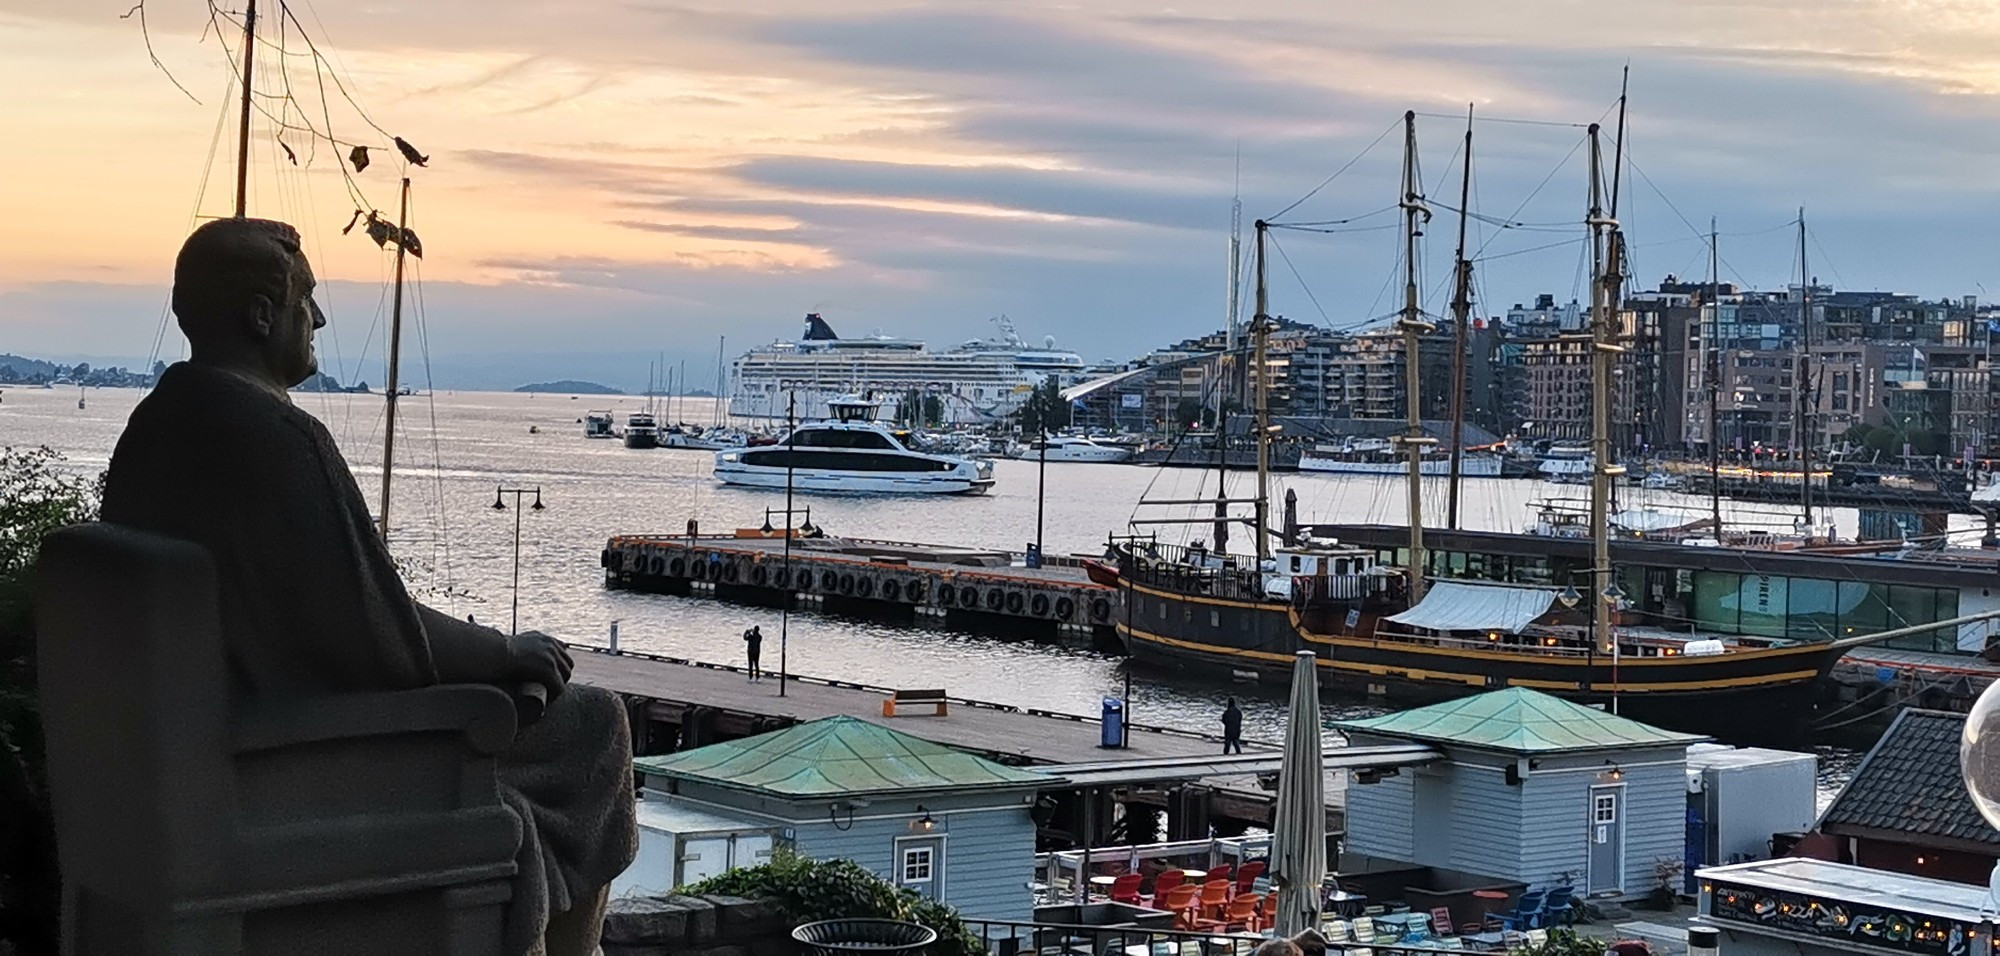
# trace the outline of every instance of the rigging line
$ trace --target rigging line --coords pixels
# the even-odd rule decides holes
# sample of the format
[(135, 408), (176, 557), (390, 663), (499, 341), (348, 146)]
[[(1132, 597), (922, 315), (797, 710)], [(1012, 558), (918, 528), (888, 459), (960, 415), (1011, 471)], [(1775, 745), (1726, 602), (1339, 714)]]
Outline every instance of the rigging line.
[(1318, 185), (1301, 197), (1272, 216), (1265, 217), (1267, 222), (1281, 217), (1309, 199), (1357, 163), (1376, 147), (1388, 135), (1402, 125), (1400, 118), (1391, 123), (1365, 148)]
[[(1539, 194), (1568, 163), (1582, 147), (1586, 140), (1580, 137), (1570, 150), (1516, 208), (1506, 219), (1511, 220), (1517, 219), (1522, 210)], [(1505, 231), (1488, 238), (1470, 258), (1473, 261), (1483, 261), (1485, 249)]]
[(438, 510), (439, 537), (445, 593), (455, 612), (456, 605), (450, 536), (442, 464), (440, 430), (437, 423), (436, 388), (428, 342), (427, 311), (425, 307), (422, 259), (417, 257), (412, 272), (411, 290), (414, 317), (424, 366), (433, 455), (433, 481)]
[[(1281, 244), (1273, 236), (1271, 243), (1296, 279), (1327, 325), (1331, 327), (1332, 321), (1312, 291), (1285, 252)], [(1259, 370), (1260, 376), (1263, 370)]]
[(1273, 230), (1288, 230), (1304, 233), (1312, 233), (1333, 235), (1352, 234), (1383, 231), (1402, 228), (1398, 223), (1342, 229), (1338, 228), (1326, 228), (1297, 225), (1267, 223), (1267, 228)]
[(1476, 256), (1470, 260), (1476, 263), (1507, 258), (1586, 242), (1588, 238), (1580, 237), (1507, 252)]
[[(207, 155), (197, 182), (197, 194), (188, 214), (186, 228), (189, 232), (200, 217), (200, 210), (213, 170), (214, 162), (221, 140), (230, 105), (226, 94), (221, 100)], [(156, 333), (147, 364), (148, 376), (159, 360), (171, 314), (171, 292), (162, 305)], [(234, 85), (226, 80), (226, 85)]]
[(1360, 214), (1342, 219), (1303, 221), (1288, 223), (1265, 222), (1268, 228), (1292, 228), (1314, 226), (1325, 226), (1345, 224), (1396, 211), (1399, 207), (1392, 205), (1380, 208), (1367, 213)]
[(1819, 241), (1815, 230), (1808, 228), (1807, 233), (1812, 242), (1814, 248), (1820, 256), (1822, 262), (1826, 263), (1828, 269), (1833, 275), (1837, 283), (1843, 287), (1848, 285), (1835, 264)]
[[(1589, 124), (1561, 121), (1538, 120), (1519, 118), (1496, 117), (1481, 115), (1474, 120), (1475, 124), (1489, 123), (1586, 129)], [(1447, 114), (1416, 111), (1415, 115), (1421, 117), (1464, 121), (1464, 114)]]
[(1431, 203), (1434, 209), (1465, 215), (1471, 220), (1483, 222), (1505, 229), (1553, 230), (1573, 230), (1577, 227), (1575, 221), (1531, 222), (1506, 220), (1486, 214), (1463, 211), (1447, 203)]
[(146, 0), (140, 0), (124, 13), (118, 19), (126, 19), (137, 15), (142, 34), (142, 38), (151, 64), (167, 77), (172, 84), (197, 105), (202, 105), (198, 99), (171, 73), (157, 56), (151, 43), (145, 8)]

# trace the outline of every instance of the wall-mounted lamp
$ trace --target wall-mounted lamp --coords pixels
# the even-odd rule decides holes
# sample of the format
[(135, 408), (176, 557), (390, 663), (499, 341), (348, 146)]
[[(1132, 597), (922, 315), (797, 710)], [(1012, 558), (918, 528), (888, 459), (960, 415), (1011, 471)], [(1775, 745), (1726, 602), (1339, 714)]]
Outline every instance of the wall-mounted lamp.
[(930, 832), (935, 830), (937, 824), (925, 806), (919, 804), (916, 809), (923, 815), (913, 824), (916, 828), (926, 832)]
[(1603, 772), (1602, 776), (1614, 782), (1622, 780), (1625, 771), (1614, 762), (1607, 759), (1605, 762), (1609, 769)]

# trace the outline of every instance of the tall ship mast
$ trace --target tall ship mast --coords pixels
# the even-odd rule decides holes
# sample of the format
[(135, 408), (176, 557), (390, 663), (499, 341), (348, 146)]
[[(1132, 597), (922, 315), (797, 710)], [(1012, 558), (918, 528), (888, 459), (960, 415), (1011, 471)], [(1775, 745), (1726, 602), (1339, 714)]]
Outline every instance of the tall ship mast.
[[(1134, 516), (1133, 532), (1110, 539), (1126, 612), (1116, 631), (1136, 663), (1284, 678), (1301, 649), (1315, 652), (1325, 684), (1397, 700), (1421, 701), (1525, 685), (1660, 725), (1740, 741), (1798, 741), (1807, 732), (1820, 681), (1847, 650), (1872, 643), (1982, 634), (1994, 611), (1959, 614), (1961, 594), (1990, 587), (1990, 566), (1702, 547), (1609, 534), (1610, 481), (1622, 471), (1611, 455), (1614, 371), (1623, 353), (1620, 310), (1626, 245), (1615, 216), (1606, 209), (1597, 126), (1589, 131), (1590, 201), (1584, 218), (1592, 248), (1592, 533), (1589, 540), (1497, 532), (1423, 531), (1417, 477), (1413, 476), (1409, 525), (1301, 525), (1288, 514), (1282, 529), (1267, 528), (1269, 484), (1262, 467), (1254, 497), (1150, 501), (1141, 505), (1210, 511), (1175, 518)], [(1250, 327), (1261, 464), (1271, 441), (1261, 353), (1270, 308), (1263, 264), (1269, 231), (1287, 224), (1259, 219), (1255, 225), (1256, 314)], [(1163, 543), (1154, 528), (1240, 521), (1252, 525), (1255, 544), (1247, 554), (1199, 543)], [(1892, 620), (1879, 603), (1894, 588), (1928, 600), (1930, 614)], [(1406, 151), (1403, 189), (1407, 252), (1421, 194)], [(1406, 116), (1406, 150), (1414, 150), (1414, 117)]]

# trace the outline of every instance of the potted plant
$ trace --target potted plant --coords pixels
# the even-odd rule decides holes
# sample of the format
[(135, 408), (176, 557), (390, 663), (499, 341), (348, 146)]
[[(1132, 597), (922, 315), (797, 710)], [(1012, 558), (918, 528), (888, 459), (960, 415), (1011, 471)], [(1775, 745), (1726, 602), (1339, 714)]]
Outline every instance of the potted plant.
[(1682, 879), (1686, 866), (1685, 860), (1677, 857), (1663, 857), (1655, 860), (1654, 869), (1656, 885), (1648, 897), (1648, 902), (1653, 909), (1663, 911), (1672, 910), (1676, 904)]

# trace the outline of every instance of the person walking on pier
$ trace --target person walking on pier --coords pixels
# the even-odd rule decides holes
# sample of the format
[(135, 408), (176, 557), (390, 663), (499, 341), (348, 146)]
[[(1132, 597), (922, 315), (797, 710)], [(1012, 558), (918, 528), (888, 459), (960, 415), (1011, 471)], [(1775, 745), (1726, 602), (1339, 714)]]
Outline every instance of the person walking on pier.
[(762, 675), (760, 660), (761, 645), (763, 638), (761, 634), (760, 626), (754, 625), (743, 633), (743, 640), (745, 641), (749, 680), (754, 682), (760, 680)]
[(1242, 753), (1243, 749), (1241, 735), (1242, 713), (1233, 697), (1229, 697), (1221, 717), (1224, 732), (1223, 753)]

